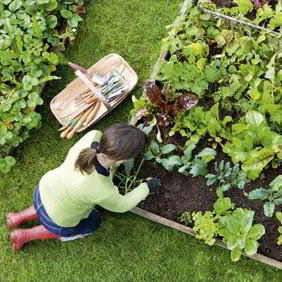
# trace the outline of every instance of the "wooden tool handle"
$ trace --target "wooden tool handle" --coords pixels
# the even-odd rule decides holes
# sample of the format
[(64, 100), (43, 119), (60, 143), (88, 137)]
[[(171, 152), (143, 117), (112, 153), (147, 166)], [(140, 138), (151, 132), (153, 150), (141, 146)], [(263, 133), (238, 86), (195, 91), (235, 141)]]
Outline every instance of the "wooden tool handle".
[(60, 137), (62, 138), (66, 138), (66, 137), (71, 130), (72, 130), (75, 125), (80, 119), (81, 118), (83, 113), (80, 114), (74, 119), (72, 121), (65, 129), (64, 127), (64, 131), (61, 133)]
[(93, 108), (94, 105), (94, 109), (95, 108), (94, 104), (93, 106), (92, 106), (86, 110), (82, 116), (72, 129), (67, 135), (66, 138), (68, 139), (72, 138), (76, 131), (82, 126), (84, 121), (86, 120), (88, 116), (91, 112)]
[(97, 99), (97, 97), (92, 97), (94, 96), (88, 98), (87, 97), (84, 101), (89, 104), (90, 103), (95, 102)]
[(100, 107), (101, 103), (102, 102), (98, 100), (94, 107), (88, 116), (86, 120), (83, 124), (83, 126), (88, 126), (88, 125), (93, 119), (96, 115)]

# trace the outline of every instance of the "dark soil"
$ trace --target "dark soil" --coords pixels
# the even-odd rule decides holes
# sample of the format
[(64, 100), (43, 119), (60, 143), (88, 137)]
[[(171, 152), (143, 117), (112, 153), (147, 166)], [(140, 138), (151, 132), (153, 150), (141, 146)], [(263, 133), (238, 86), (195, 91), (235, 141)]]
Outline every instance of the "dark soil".
[[(159, 193), (153, 195), (149, 195), (145, 201), (140, 204), (140, 207), (146, 210), (158, 215), (180, 223), (179, 218), (184, 211), (207, 211), (213, 209), (213, 205), (217, 199), (215, 185), (209, 186), (206, 185), (206, 179), (203, 177), (196, 177), (188, 176), (175, 172), (169, 172), (159, 165), (151, 162), (145, 161), (140, 173), (140, 177), (145, 178), (152, 176), (159, 176), (161, 180), (161, 187)], [(260, 244), (258, 252), (275, 260), (282, 261), (282, 247), (276, 244), (279, 234), (277, 230), (279, 226), (279, 223), (275, 216), (269, 218), (264, 216), (263, 207), (263, 201), (253, 200), (249, 200), (243, 193), (262, 187), (266, 187), (277, 175), (282, 174), (282, 167), (275, 169), (269, 168), (264, 171), (265, 179), (258, 179), (245, 185), (244, 191), (234, 188), (225, 193), (225, 197), (230, 197), (236, 207), (247, 208), (255, 211), (254, 223), (260, 223), (265, 227), (266, 233), (259, 241)], [(230, 161), (228, 156), (218, 151), (217, 157), (217, 161), (223, 160)], [(198, 147), (203, 147), (207, 145), (207, 141), (203, 141)], [(274, 212), (282, 211), (282, 207), (277, 206)], [(214, 164), (209, 164), (209, 171), (213, 171)]]

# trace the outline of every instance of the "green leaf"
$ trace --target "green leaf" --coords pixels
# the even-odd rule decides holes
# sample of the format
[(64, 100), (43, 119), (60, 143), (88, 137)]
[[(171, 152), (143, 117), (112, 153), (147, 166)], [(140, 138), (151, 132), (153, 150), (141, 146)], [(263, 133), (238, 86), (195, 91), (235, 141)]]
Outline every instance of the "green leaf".
[(269, 67), (266, 73), (265, 72), (265, 77), (272, 81), (276, 80), (275, 79), (275, 68), (273, 67)]
[(260, 189), (256, 189), (251, 191), (248, 195), (248, 197), (249, 199), (254, 200), (258, 199), (263, 200), (267, 199), (271, 194), (272, 193), (268, 190), (261, 188)]
[(160, 148), (160, 150), (161, 154), (167, 154), (173, 151), (177, 148), (174, 144), (168, 144)]
[(170, 157), (165, 159), (161, 159), (161, 163), (166, 169), (170, 171), (174, 169), (175, 166), (178, 166), (182, 164), (182, 163), (179, 156), (172, 156)]
[(36, 37), (40, 39), (43, 39), (43, 34), (41, 30), (40, 25), (37, 20), (35, 16), (33, 16), (32, 19), (32, 34)]
[(46, 11), (51, 11), (55, 10), (58, 6), (58, 4), (57, 0), (53, 0), (49, 1), (49, 2), (46, 6)]
[(224, 214), (229, 210), (234, 208), (234, 204), (232, 203), (230, 198), (226, 197), (225, 198), (221, 198), (217, 200), (213, 206), (217, 216), (219, 215), (223, 215)]
[(128, 176), (126, 177), (129, 177), (134, 166), (134, 158), (127, 161), (128, 162), (123, 163), (126, 175)]
[(150, 148), (153, 154), (155, 155), (159, 155), (160, 153), (159, 145), (154, 141), (152, 141), (150, 145)]
[(282, 224), (282, 212), (276, 212), (276, 214), (275, 214), (277, 219), (279, 220), (280, 224)]
[(14, 12), (19, 9), (22, 5), (22, 1), (20, 0), (15, 0), (9, 4), (9, 10), (12, 12)]
[(278, 198), (274, 200), (273, 201), (275, 205), (281, 205), (282, 203), (282, 197)]
[(244, 233), (248, 233), (252, 226), (253, 219), (254, 215), (254, 211), (252, 211), (247, 210), (244, 214), (240, 221), (240, 232)]
[(15, 165), (16, 161), (15, 158), (11, 157), (12, 156), (7, 156), (6, 158), (5, 156), (5, 161), (8, 166), (10, 167), (14, 165)]
[(261, 238), (265, 233), (265, 229), (263, 225), (259, 224), (254, 224), (256, 225), (252, 226), (248, 233), (247, 238), (254, 240), (257, 240)]
[(207, 185), (209, 186), (212, 185), (218, 181), (218, 177), (216, 175), (210, 174), (208, 174), (204, 177), (208, 179), (207, 181)]
[(207, 147), (194, 157), (197, 158), (203, 157), (202, 158), (202, 160), (207, 163), (208, 162), (215, 158), (216, 154), (216, 151), (214, 149)]
[(269, 185), (270, 187), (279, 186), (279, 187), (282, 186), (282, 175), (278, 175)]
[(238, 245), (238, 241), (236, 236), (230, 236), (227, 241), (227, 248), (228, 250), (232, 250)]
[(149, 151), (144, 154), (144, 159), (147, 160), (151, 160), (155, 158), (155, 156), (151, 153), (153, 152)]
[(63, 17), (67, 19), (70, 19), (72, 16), (72, 12), (68, 10), (64, 9), (62, 10), (60, 10), (60, 12), (62, 16)]
[(51, 28), (55, 28), (57, 25), (57, 17), (54, 15), (49, 15), (46, 19), (47, 25)]
[(244, 250), (247, 255), (251, 256), (255, 254), (256, 252), (257, 254), (258, 243), (254, 240), (247, 239), (246, 242)]
[(210, 15), (208, 14), (201, 14), (199, 17), (200, 19), (206, 21), (210, 19)]
[(282, 81), (282, 69), (280, 69), (277, 74), (277, 78), (281, 81)]
[(264, 212), (265, 216), (270, 217), (272, 217), (275, 209), (275, 204), (271, 202), (266, 202), (264, 205)]
[(201, 175), (199, 176), (205, 176), (208, 172), (207, 168), (207, 164), (203, 161), (199, 159), (197, 159), (193, 161), (191, 169), (189, 172), (193, 177)]
[(247, 112), (245, 117), (246, 119), (247, 124), (252, 125), (258, 126), (265, 122), (265, 117), (260, 113), (256, 111), (250, 111), (248, 112)]
[(241, 250), (239, 246), (235, 247), (231, 252), (231, 260), (234, 262), (238, 261), (240, 259), (241, 255)]

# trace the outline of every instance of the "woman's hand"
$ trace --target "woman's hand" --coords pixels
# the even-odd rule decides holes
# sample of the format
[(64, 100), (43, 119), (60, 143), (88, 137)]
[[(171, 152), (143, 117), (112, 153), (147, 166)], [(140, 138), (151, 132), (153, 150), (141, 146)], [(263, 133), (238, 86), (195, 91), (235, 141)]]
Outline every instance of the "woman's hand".
[(160, 178), (158, 177), (154, 178), (148, 179), (146, 181), (148, 185), (149, 191), (152, 193), (156, 193), (158, 191), (161, 184), (160, 182)]

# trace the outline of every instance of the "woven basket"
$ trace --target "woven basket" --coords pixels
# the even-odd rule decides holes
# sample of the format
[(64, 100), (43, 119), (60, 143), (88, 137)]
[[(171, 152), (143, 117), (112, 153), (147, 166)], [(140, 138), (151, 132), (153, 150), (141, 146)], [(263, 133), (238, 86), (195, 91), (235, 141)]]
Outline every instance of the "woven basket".
[[(109, 54), (88, 69), (86, 75), (79, 70), (75, 72), (78, 77), (68, 84), (64, 90), (63, 90), (53, 98), (50, 104), (50, 109), (58, 121), (65, 126), (68, 115), (73, 118), (81, 113), (87, 108), (87, 104), (83, 105), (80, 108), (74, 107), (75, 98), (88, 91), (91, 90), (102, 103), (95, 117), (87, 126), (83, 126), (76, 131), (80, 132), (93, 125), (106, 115), (126, 98), (136, 85), (138, 80), (137, 74), (135, 72), (123, 58), (117, 54)], [(119, 72), (124, 79), (125, 85), (125, 90), (122, 96), (110, 102), (102, 95), (97, 87), (94, 87), (93, 82), (89, 79), (95, 74), (105, 76), (114, 70)], [(63, 113), (66, 116), (62, 117)]]

